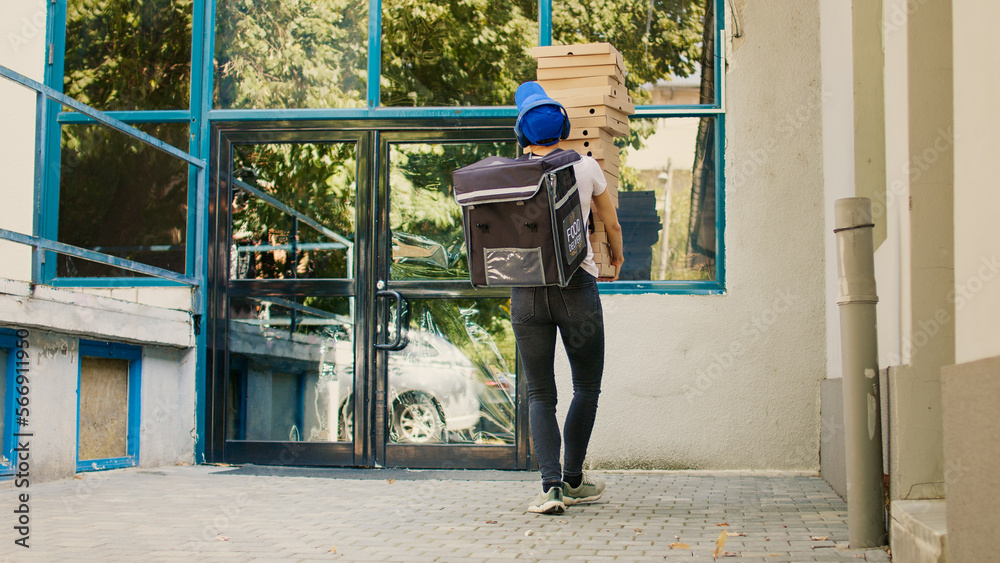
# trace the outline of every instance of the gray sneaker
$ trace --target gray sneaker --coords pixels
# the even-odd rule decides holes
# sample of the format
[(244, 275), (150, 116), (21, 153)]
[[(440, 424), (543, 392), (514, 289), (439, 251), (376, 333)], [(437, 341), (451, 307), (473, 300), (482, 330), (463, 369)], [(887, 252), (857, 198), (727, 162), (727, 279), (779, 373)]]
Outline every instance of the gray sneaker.
[(560, 487), (551, 487), (548, 491), (539, 493), (532, 505), (529, 505), (528, 511), (533, 513), (550, 514), (562, 514), (566, 509), (566, 505), (563, 500), (563, 489)]
[(563, 501), (568, 507), (579, 503), (590, 502), (600, 499), (604, 492), (606, 485), (604, 480), (598, 477), (593, 476), (585, 472), (582, 476), (582, 481), (579, 487), (574, 488), (565, 483), (563, 485)]

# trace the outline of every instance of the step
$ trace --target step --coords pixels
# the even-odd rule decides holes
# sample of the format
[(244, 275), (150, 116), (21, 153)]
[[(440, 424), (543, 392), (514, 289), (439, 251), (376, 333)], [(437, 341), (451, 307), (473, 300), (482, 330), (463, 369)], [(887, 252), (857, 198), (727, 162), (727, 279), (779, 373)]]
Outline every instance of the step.
[(946, 545), (947, 531), (944, 498), (933, 500), (896, 500), (891, 503), (891, 519), (890, 544), (893, 560), (910, 563), (946, 563)]

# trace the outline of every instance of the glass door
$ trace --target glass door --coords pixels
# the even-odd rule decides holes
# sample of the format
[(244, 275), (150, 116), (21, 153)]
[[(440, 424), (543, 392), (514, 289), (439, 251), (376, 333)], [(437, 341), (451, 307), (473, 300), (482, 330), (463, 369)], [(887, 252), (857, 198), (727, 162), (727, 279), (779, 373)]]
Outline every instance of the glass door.
[(281, 465), (373, 465), (370, 442), (357, 438), (371, 433), (363, 409), (370, 404), (369, 370), (372, 303), (363, 281), (370, 276), (370, 201), (364, 197), (372, 192), (367, 171), (370, 164), (370, 133), (334, 131), (290, 133), (266, 128), (219, 131), (215, 155), (213, 232), (211, 265), (210, 358), (213, 369), (207, 458), (217, 461)]
[(514, 339), (509, 318), (509, 290), (475, 290), (470, 283), (464, 243), (461, 209), (453, 199), (450, 176), (454, 170), (492, 155), (517, 156), (517, 147), (508, 130), (480, 130), (380, 132), (377, 140), (379, 169), (376, 287), (393, 298), (381, 311), (393, 342), (398, 335), (402, 345), (377, 352), (377, 426), (385, 429), (379, 456), (387, 466), (426, 467), (490, 467), (515, 468), (527, 466), (527, 433), (519, 407), (524, 392), (518, 381)]
[(517, 155), (509, 128), (398, 131), (247, 128), (219, 126), (216, 151), (210, 245), (214, 251), (210, 269), (209, 355), (212, 371), (207, 430), (209, 461), (286, 465), (368, 466), (443, 468), (525, 468), (530, 460), (523, 385), (518, 380), (514, 341), (509, 319), (509, 290), (475, 290), (469, 282), (460, 209), (451, 194), (451, 171), (491, 155)]

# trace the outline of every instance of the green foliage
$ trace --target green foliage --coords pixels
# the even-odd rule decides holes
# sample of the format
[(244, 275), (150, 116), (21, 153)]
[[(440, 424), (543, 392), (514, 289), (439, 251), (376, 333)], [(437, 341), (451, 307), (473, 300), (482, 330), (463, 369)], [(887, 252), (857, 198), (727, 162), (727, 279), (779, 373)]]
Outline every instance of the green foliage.
[[(237, 177), (348, 239), (353, 240), (355, 229), (356, 146), (352, 143), (332, 143), (328, 144), (283, 144), (238, 146), (233, 169)], [(286, 251), (254, 253), (250, 264), (237, 277), (276, 278), (307, 277), (348, 278), (347, 250), (333, 250), (299, 251), (294, 265), (290, 263), (292, 256)], [(264, 244), (291, 244), (293, 224), (292, 217), (261, 199), (240, 190), (234, 190), (232, 238), (237, 245)], [(300, 222), (296, 243), (335, 243), (333, 239)]]
[(72, 98), (102, 110), (143, 110), (186, 109), (189, 105), (191, 50), (192, 0), (68, 0), (67, 8), (64, 92)]
[(446, 106), (485, 105), (508, 105), (513, 103), (514, 92), (520, 83), (534, 78), (535, 65), (528, 52), (537, 42), (537, 2), (528, 0), (383, 0), (382, 102), (386, 105)]
[(696, 69), (696, 64), (700, 59), (705, 0), (556, 0), (553, 4), (553, 44), (572, 44), (596, 42), (609, 42), (624, 55), (627, 74), (626, 86), (641, 104), (645, 95), (638, 86), (674, 76), (690, 76)]
[(219, 0), (217, 4), (215, 107), (252, 109), (273, 108), (327, 108), (358, 107), (366, 105), (368, 4), (353, 0)]

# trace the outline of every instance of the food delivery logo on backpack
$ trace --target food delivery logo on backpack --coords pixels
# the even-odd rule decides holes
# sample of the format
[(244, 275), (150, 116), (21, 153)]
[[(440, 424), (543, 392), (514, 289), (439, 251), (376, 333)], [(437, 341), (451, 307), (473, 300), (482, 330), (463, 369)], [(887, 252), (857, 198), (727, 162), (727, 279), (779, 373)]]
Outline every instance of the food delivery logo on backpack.
[(577, 256), (581, 252), (587, 247), (584, 238), (585, 229), (583, 224), (582, 215), (579, 207), (575, 207), (572, 211), (562, 222), (562, 233), (565, 238), (563, 247), (565, 250), (567, 262), (572, 262)]

